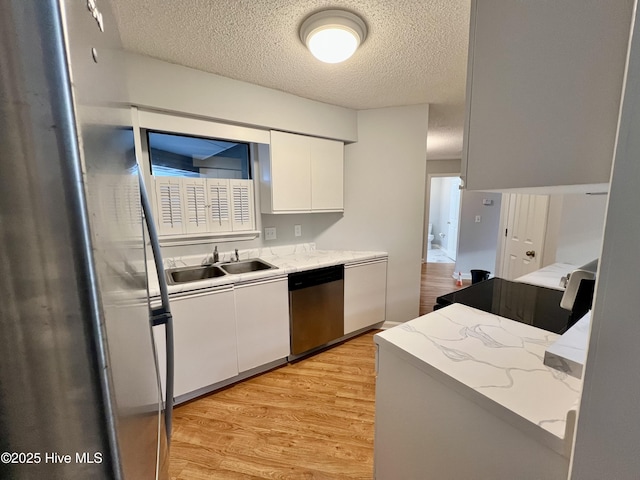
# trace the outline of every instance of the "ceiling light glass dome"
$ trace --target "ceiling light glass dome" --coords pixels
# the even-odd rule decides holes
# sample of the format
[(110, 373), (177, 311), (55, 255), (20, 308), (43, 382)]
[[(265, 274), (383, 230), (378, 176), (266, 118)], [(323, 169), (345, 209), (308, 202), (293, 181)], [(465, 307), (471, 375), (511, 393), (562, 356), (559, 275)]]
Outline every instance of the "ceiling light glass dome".
[(300, 38), (315, 57), (320, 60), (327, 63), (339, 63), (350, 58), (365, 39), (367, 31), (364, 21), (359, 17), (349, 12), (341, 10), (325, 10), (312, 15), (304, 21), (300, 29)]

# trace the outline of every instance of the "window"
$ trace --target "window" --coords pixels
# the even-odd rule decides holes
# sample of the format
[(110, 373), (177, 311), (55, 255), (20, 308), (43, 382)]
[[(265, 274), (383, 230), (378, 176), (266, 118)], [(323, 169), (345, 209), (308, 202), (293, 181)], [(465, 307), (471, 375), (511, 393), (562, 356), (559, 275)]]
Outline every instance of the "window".
[(150, 156), (151, 174), (156, 177), (216, 178), (221, 179), (251, 179), (251, 166), (248, 143), (233, 142), (222, 140), (191, 136), (147, 130), (147, 136)]

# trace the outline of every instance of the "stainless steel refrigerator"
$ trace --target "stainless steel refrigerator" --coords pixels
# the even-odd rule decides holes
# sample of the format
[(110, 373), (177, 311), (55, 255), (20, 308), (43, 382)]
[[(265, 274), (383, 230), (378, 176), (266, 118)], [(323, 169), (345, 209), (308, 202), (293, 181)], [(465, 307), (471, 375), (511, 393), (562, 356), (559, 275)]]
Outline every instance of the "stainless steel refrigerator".
[[(172, 400), (172, 325), (158, 244), (152, 223), (144, 227), (150, 216), (136, 162), (120, 40), (109, 2), (102, 0), (0, 0), (0, 479), (90, 479), (105, 478), (150, 479), (167, 477)], [(158, 365), (152, 333), (153, 325), (165, 325), (168, 363)], [(163, 306), (152, 310), (149, 300), (149, 280), (156, 275), (158, 279)], [(161, 399), (160, 370), (167, 369), (166, 397)]]

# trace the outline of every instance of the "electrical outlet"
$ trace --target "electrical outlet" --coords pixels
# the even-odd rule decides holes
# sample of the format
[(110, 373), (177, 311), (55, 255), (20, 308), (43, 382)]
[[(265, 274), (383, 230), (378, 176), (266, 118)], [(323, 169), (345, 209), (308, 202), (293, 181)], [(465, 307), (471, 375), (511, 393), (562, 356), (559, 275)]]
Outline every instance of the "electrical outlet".
[(276, 238), (276, 228), (274, 227), (265, 227), (265, 240), (275, 240)]
[(480, 223), (481, 221), (481, 217), (480, 215), (476, 215), (475, 218), (475, 223)]
[(294, 233), (295, 237), (300, 237), (302, 234), (302, 229), (301, 225), (294, 225)]

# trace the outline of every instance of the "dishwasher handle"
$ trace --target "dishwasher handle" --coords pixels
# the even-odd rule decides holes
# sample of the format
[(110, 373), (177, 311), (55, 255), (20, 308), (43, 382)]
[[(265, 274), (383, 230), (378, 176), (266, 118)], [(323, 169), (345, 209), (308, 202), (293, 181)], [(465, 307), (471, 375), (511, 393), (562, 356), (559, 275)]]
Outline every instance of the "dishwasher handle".
[(344, 276), (344, 265), (339, 265), (311, 270), (289, 274), (288, 283), (289, 291), (293, 291), (305, 288), (312, 287), (326, 283), (343, 280)]

